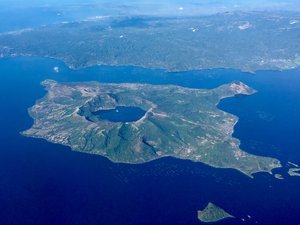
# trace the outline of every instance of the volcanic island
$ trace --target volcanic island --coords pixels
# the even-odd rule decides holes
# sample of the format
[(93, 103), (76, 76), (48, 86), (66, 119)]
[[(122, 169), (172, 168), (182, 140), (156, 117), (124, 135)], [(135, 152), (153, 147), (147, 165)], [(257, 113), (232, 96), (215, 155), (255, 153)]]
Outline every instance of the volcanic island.
[(256, 93), (254, 89), (238, 81), (223, 85), (213, 89), (194, 89), (171, 85), (157, 85), (130, 83), (116, 84), (89, 82), (62, 83), (51, 80), (47, 80), (41, 83), (46, 87), (47, 94), (28, 110), (34, 121), (32, 127), (21, 134), (36, 138), (41, 138), (51, 142), (68, 146), (75, 151), (104, 156), (114, 162), (135, 164), (148, 162), (163, 157), (172, 157), (200, 162), (218, 168), (233, 168), (251, 177), (255, 172), (270, 172), (275, 168), (282, 167), (277, 159), (250, 154), (240, 149), (240, 141), (232, 136), (235, 125), (238, 121), (238, 117), (217, 108), (220, 100), (237, 95), (250, 95)]

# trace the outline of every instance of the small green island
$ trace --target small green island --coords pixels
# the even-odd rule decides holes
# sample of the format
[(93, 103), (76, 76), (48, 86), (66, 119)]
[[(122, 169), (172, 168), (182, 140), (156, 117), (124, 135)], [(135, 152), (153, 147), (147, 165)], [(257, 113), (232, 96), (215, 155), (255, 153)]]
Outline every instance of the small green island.
[(275, 174), (274, 176), (276, 179), (283, 180), (285, 178), (280, 174)]
[(292, 176), (299, 176), (300, 178), (300, 168), (290, 168), (288, 172), (289, 175)]
[(223, 85), (212, 90), (186, 88), (178, 86), (168, 85), (130, 84), (108, 84), (95, 82), (73, 83), (61, 83), (51, 80), (47, 80), (42, 83), (48, 92), (45, 97), (37, 101), (35, 105), (28, 110), (35, 123), (30, 129), (23, 132), (24, 135), (36, 138), (42, 138), (48, 141), (68, 146), (75, 151), (104, 156), (114, 162), (135, 164), (148, 162), (163, 157), (169, 156), (203, 163), (218, 168), (230, 168), (235, 169), (251, 177), (255, 172), (270, 172), (275, 168), (281, 167), (281, 163), (277, 159), (253, 155), (239, 149), (240, 141), (232, 136), (235, 125), (238, 121), (238, 117), (216, 108), (221, 99), (232, 97), (236, 95), (250, 95), (256, 93), (254, 89), (238, 81)]
[(226, 219), (230, 218), (234, 218), (235, 217), (225, 211), (221, 208), (210, 202), (206, 207), (205, 209), (201, 211), (200, 209), (198, 212), (198, 218), (201, 222), (208, 223), (212, 223), (220, 221)]

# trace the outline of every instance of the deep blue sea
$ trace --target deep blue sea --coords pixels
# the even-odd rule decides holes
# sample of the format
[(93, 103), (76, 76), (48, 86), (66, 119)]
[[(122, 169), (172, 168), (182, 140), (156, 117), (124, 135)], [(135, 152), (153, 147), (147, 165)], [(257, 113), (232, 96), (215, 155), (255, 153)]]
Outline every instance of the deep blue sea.
[[(285, 71), (260, 71), (255, 74), (223, 69), (174, 73), (133, 67), (94, 67), (81, 70), (70, 70), (61, 61), (39, 58), (0, 59), (0, 225), (161, 225), (194, 225), (201, 224), (197, 219), (197, 210), (204, 208), (208, 202), (213, 202), (237, 217), (236, 219), (223, 221), (217, 224), (231, 224), (295, 225), (300, 224), (300, 177), (290, 177), (286, 175), (288, 160), (300, 165), (300, 69)], [(33, 121), (26, 110), (47, 93), (39, 83), (47, 78), (59, 81), (94, 81), (115, 83), (126, 82), (134, 82), (156, 84), (173, 84), (195, 88), (212, 88), (238, 79), (259, 91), (251, 96), (239, 96), (223, 100), (218, 107), (236, 115), (240, 118), (233, 135), (241, 140), (241, 148), (249, 153), (279, 158), (285, 168), (275, 171), (283, 174), (285, 180), (279, 180), (268, 174), (262, 173), (258, 174), (252, 179), (232, 169), (215, 169), (203, 164), (171, 158), (165, 158), (141, 165), (114, 164), (104, 157), (73, 152), (67, 147), (50, 143), (40, 139), (23, 137), (20, 132), (31, 127)], [(56, 65), (61, 69), (57, 74), (53, 69)]]

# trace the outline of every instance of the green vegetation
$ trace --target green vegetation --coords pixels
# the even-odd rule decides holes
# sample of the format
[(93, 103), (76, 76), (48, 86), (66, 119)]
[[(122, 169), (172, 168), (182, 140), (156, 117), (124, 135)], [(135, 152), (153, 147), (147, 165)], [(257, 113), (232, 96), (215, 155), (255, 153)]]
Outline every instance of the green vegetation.
[(229, 218), (233, 218), (235, 217), (224, 211), (224, 210), (217, 206), (212, 203), (208, 203), (208, 204), (204, 210), (202, 211), (198, 211), (198, 218), (201, 222), (210, 223), (216, 222)]
[[(225, 168), (234, 168), (249, 176), (254, 173), (263, 171), (270, 172), (274, 168), (281, 166), (279, 160), (249, 154), (239, 149), (240, 141), (232, 137), (234, 125), (239, 121), (235, 116), (220, 110), (216, 106), (222, 98), (231, 97), (237, 94), (249, 95), (255, 93), (253, 89), (238, 81), (210, 90), (192, 89), (175, 86), (165, 86), (141, 84), (106, 84), (94, 82), (80, 83), (61, 83), (48, 80), (43, 82), (48, 91), (47, 95), (36, 103), (29, 111), (34, 121), (32, 128), (22, 133), (32, 137), (43, 138), (49, 141), (69, 146), (74, 150), (92, 154), (98, 154), (106, 157), (115, 162), (132, 163), (144, 163), (161, 157), (170, 156), (205, 163), (214, 167)], [(114, 109), (118, 106), (130, 106), (142, 108), (146, 113), (140, 120), (133, 122), (112, 122), (105, 120), (93, 119), (93, 112), (100, 110)]]
[(272, 69), (277, 70), (294, 68), (300, 65), (300, 44), (299, 40), (300, 24), (300, 15), (294, 12), (251, 12), (221, 13), (209, 16), (189, 17), (113, 17), (97, 18), (85, 21), (56, 24), (28, 30), (0, 34), (0, 57), (24, 56), (38, 56), (55, 58), (62, 60), (72, 68), (79, 68), (97, 65), (110, 65), (115, 66), (130, 65), (151, 68), (160, 68), (172, 71), (177, 71), (218, 68), (233, 68), (245, 71), (268, 70)]

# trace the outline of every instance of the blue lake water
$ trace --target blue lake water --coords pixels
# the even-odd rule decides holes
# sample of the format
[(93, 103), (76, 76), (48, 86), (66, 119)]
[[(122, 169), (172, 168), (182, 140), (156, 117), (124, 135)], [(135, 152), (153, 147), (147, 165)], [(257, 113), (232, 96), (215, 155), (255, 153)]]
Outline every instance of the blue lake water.
[(128, 106), (119, 106), (114, 109), (106, 110), (101, 110), (94, 112), (93, 111), (93, 115), (97, 115), (100, 120), (107, 120), (113, 122), (132, 122), (137, 121), (143, 117), (145, 114), (147, 112), (138, 107)]
[(55, 24), (67, 21), (73, 21), (84, 20), (91, 17), (100, 15), (103, 16), (111, 15), (118, 12), (112, 8), (106, 8), (98, 2), (96, 1), (88, 1), (83, 1), (85, 4), (78, 5), (72, 0), (72, 4), (66, 4), (65, 0), (63, 1), (57, 1), (56, 3), (52, 0), (51, 4), (47, 4), (39, 0), (34, 3), (33, 2), (25, 1), (20, 2), (17, 0), (19, 3), (8, 1), (0, 1), (0, 32), (16, 31), (15, 30), (39, 27), (44, 25)]
[[(80, 70), (70, 70), (60, 61), (38, 58), (0, 59), (0, 105), (0, 225), (51, 225), (55, 224), (72, 225), (93, 224), (114, 225), (187, 225), (201, 224), (197, 219), (197, 209), (203, 209), (210, 200), (237, 217), (237, 219), (224, 221), (217, 224), (270, 224), (295, 225), (300, 223), (300, 178), (286, 176), (287, 164), (288, 160), (300, 165), (300, 69), (285, 71), (261, 71), (254, 74), (243, 73), (235, 70), (214, 70), (168, 73), (161, 70), (151, 70), (133, 67), (96, 67)], [(115, 164), (103, 157), (73, 152), (68, 147), (52, 144), (43, 140), (23, 137), (19, 132), (29, 128), (33, 121), (28, 115), (27, 109), (46, 93), (40, 83), (47, 78), (59, 81), (88, 81), (92, 80), (111, 83), (134, 82), (156, 84), (172, 84), (195, 88), (212, 88), (238, 79), (259, 91), (251, 96), (240, 96), (223, 100), (219, 107), (241, 118), (235, 128), (234, 136), (241, 139), (241, 149), (255, 154), (276, 157), (282, 161), (284, 168), (277, 171), (284, 175), (285, 180), (279, 180), (265, 173), (256, 174), (253, 180), (232, 169), (217, 169), (198, 163), (170, 158), (165, 158), (141, 165)], [(56, 65), (61, 69), (57, 74), (53, 69)]]

